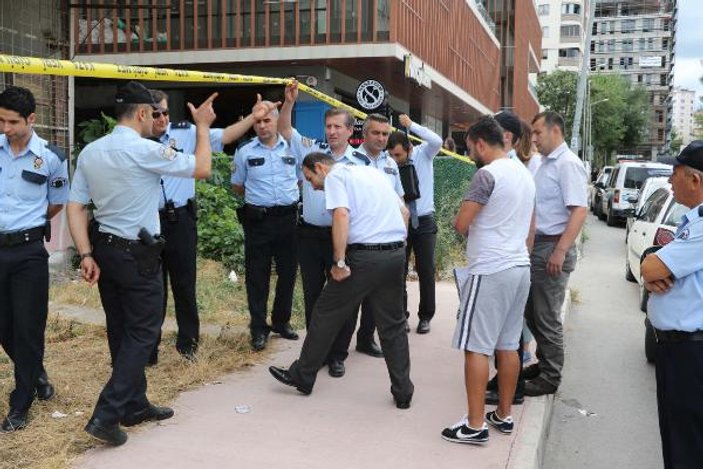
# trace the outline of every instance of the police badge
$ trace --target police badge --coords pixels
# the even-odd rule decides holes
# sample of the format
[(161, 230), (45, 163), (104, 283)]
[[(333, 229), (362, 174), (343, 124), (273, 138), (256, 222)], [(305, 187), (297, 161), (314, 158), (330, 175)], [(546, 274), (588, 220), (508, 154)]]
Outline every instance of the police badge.
[(43, 165), (43, 161), (41, 157), (37, 156), (36, 156), (33, 162), (33, 165), (34, 169), (40, 169)]

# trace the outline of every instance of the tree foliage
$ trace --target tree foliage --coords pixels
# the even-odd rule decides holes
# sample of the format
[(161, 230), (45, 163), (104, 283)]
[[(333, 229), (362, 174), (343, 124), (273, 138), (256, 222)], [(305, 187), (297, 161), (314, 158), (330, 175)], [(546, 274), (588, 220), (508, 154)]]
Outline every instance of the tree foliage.
[[(635, 147), (645, 138), (650, 111), (648, 95), (645, 89), (639, 86), (633, 86), (630, 80), (620, 75), (612, 74), (590, 74), (590, 100), (592, 112), (592, 140), (595, 154), (606, 156), (616, 151), (624, 151)], [(556, 71), (550, 74), (541, 75), (538, 79), (537, 93), (541, 103), (546, 109), (556, 111), (564, 117), (566, 125), (566, 140), (570, 141), (576, 106), (578, 72)]]

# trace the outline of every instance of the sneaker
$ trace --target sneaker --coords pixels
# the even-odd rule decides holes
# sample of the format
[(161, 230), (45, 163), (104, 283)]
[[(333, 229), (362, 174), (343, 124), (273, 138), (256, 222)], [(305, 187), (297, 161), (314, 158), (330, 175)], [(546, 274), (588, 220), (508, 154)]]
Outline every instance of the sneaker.
[(514, 426), (513, 420), (511, 416), (506, 417), (502, 419), (498, 416), (497, 411), (491, 411), (486, 414), (486, 421), (492, 426), (502, 433), (505, 434), (511, 434)]
[(444, 440), (457, 443), (482, 444), (486, 443), (489, 438), (488, 424), (484, 423), (481, 429), (474, 429), (469, 426), (466, 414), (459, 422), (443, 430), (441, 436)]

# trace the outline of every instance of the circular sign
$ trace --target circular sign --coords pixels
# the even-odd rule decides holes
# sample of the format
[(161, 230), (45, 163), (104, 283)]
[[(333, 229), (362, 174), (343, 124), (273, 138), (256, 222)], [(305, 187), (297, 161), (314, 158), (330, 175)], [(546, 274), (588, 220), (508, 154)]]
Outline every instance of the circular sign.
[(356, 93), (356, 97), (357, 101), (362, 108), (368, 110), (373, 110), (379, 108), (384, 102), (386, 93), (382, 84), (376, 80), (370, 79), (362, 82), (358, 87)]

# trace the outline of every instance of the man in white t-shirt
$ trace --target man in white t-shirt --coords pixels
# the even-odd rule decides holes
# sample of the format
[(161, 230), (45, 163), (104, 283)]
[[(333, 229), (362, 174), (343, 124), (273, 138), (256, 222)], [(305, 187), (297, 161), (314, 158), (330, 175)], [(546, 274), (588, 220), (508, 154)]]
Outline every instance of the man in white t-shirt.
[[(444, 439), (452, 442), (478, 444), (487, 442), (489, 436), (486, 421), (502, 433), (511, 433), (513, 428), (511, 408), (520, 366), (517, 351), (523, 322), (523, 313), (529, 291), (530, 279), (530, 262), (528, 250), (534, 231), (534, 214), (535, 186), (531, 174), (519, 160), (509, 158), (504, 149), (503, 130), (494, 117), (484, 116), (468, 130), (466, 141), (472, 158), (479, 168), (472, 180), (455, 222), (456, 231), (467, 237), (467, 267), (457, 270), (457, 284), (460, 290), (460, 303), (453, 345), (465, 353), (465, 382), (468, 412), (459, 422), (441, 432)], [(489, 371), (489, 357), (495, 352), (498, 358), (499, 404), (497, 410), (484, 415), (485, 394)]]
[(273, 366), (268, 369), (275, 379), (305, 394), (311, 394), (319, 369), (324, 363), (339, 332), (355, 314), (362, 299), (373, 311), (391, 383), (391, 392), (399, 409), (409, 409), (414, 389), (409, 375), (410, 363), (406, 323), (402, 299), (404, 283), (405, 243), (409, 213), (383, 173), (374, 168), (356, 165), (336, 164), (332, 156), (319, 152), (307, 154), (303, 162), (303, 172), (307, 181), (316, 189), (325, 191), (326, 208), (332, 213), (332, 236), (334, 263), (330, 272), (331, 278), (325, 285), (315, 304), (305, 340), (299, 358), (287, 370)]

